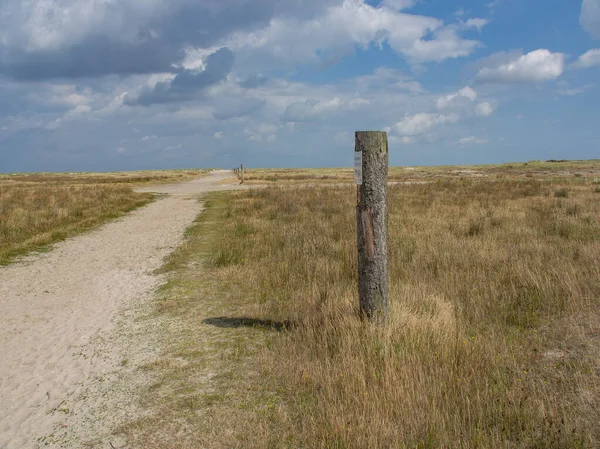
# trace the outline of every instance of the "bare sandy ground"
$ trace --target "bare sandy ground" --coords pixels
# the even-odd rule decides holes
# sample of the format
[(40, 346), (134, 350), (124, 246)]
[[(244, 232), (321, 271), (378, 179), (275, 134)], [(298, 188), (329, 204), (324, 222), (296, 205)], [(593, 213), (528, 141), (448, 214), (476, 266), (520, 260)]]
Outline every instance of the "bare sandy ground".
[(57, 244), (49, 253), (33, 256), (22, 262), (0, 269), (0, 449), (21, 449), (41, 447), (82, 447), (86, 446), (97, 447), (119, 447), (118, 442), (102, 441), (103, 432), (131, 410), (126, 391), (110, 393), (116, 396), (110, 403), (114, 411), (106, 410), (103, 416), (97, 416), (93, 402), (100, 401), (107, 391), (97, 385), (110, 382), (127, 370), (132, 358), (142, 359), (150, 357), (152, 342), (144, 342), (137, 316), (140, 307), (149, 302), (161, 279), (152, 272), (160, 267), (164, 258), (181, 242), (185, 231), (203, 208), (197, 200), (199, 194), (209, 191), (235, 189), (239, 186), (217, 184), (232, 175), (229, 171), (220, 171), (190, 182), (138, 189), (168, 194), (162, 198), (94, 231)]

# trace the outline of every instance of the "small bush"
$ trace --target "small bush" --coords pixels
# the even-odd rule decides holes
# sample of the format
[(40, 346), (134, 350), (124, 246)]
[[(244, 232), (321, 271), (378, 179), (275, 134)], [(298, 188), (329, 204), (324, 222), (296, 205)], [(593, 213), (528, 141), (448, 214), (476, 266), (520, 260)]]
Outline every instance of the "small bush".
[(214, 253), (210, 261), (214, 267), (218, 268), (223, 267), (227, 267), (233, 265), (237, 265), (243, 263), (243, 255), (241, 249), (230, 246), (224, 246), (223, 248)]
[(474, 220), (470, 222), (466, 231), (466, 236), (469, 237), (474, 237), (479, 235), (483, 233), (485, 227), (485, 223), (483, 219), (478, 219), (480, 220)]
[(559, 198), (566, 198), (569, 196), (569, 192), (568, 189), (564, 188), (555, 190), (554, 197)]

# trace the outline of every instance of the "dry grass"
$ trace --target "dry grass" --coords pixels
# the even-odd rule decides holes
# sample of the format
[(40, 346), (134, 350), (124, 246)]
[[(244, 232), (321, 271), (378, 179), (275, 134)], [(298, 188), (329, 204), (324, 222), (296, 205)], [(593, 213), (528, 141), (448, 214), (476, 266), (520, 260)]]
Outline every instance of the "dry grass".
[[(143, 397), (150, 416), (126, 428), (134, 447), (168, 447), (437, 448), (591, 448), (600, 446), (600, 308), (600, 203), (597, 188), (581, 180), (565, 182), (531, 180), (484, 182), (465, 180), (390, 187), (390, 249), (392, 320), (388, 327), (371, 326), (357, 317), (354, 187), (291, 187), (241, 192), (212, 197), (212, 207), (188, 236), (188, 242), (172, 264), (172, 281), (165, 288), (159, 311), (177, 322), (168, 335), (164, 359), (154, 367), (158, 380)], [(206, 343), (207, 317), (233, 324), (235, 329), (210, 327), (212, 342)], [(207, 278), (198, 278), (198, 264), (202, 262)], [(180, 330), (193, 329), (191, 337)], [(568, 195), (554, 195), (565, 188)]]
[[(600, 160), (568, 161), (555, 162), (533, 161), (525, 163), (515, 163), (495, 165), (455, 166), (389, 167), (389, 182), (415, 182), (445, 179), (474, 178), (486, 178), (496, 180), (526, 178), (563, 178), (583, 178), (589, 181), (600, 180)], [(299, 184), (316, 182), (323, 183), (351, 183), (353, 179), (353, 170), (346, 168), (329, 168), (325, 169), (250, 169), (246, 170), (245, 180), (250, 184)]]
[(237, 433), (227, 431), (227, 421), (241, 422), (257, 401), (262, 403), (262, 382), (253, 384), (254, 393), (248, 393), (248, 379), (257, 374), (252, 367), (265, 336), (265, 326), (255, 323), (239, 322), (230, 315), (242, 316), (249, 311), (248, 297), (221, 286), (219, 264), (213, 251), (215, 242), (222, 238), (221, 225), (229, 210), (230, 193), (213, 193), (208, 201), (207, 208), (187, 232), (186, 243), (170, 256), (161, 272), (169, 274), (169, 280), (160, 290), (155, 315), (148, 318), (147, 329), (162, 341), (162, 354), (158, 359), (140, 369), (153, 380), (140, 395), (140, 408), (146, 411), (143, 417), (127, 424), (120, 430), (128, 440), (127, 447), (154, 448), (237, 447)]
[(135, 193), (130, 186), (137, 184), (151, 182), (161, 182), (184, 179), (202, 174), (202, 170), (187, 170), (185, 171), (101, 173), (67, 174), (62, 173), (42, 174), (22, 174), (0, 175), (0, 265), (8, 263), (17, 256), (47, 245), (88, 229), (149, 202), (153, 196), (149, 194)]
[(28, 184), (29, 183), (36, 185), (44, 184), (45, 185), (56, 184), (60, 185), (67, 184), (130, 184), (134, 185), (139, 184), (169, 182), (181, 180), (192, 179), (201, 176), (210, 170), (205, 169), (184, 169), (180, 170), (151, 170), (124, 172), (88, 172), (66, 173), (22, 173), (0, 174), (0, 185), (4, 186)]
[(353, 178), (353, 173), (351, 169), (335, 168), (326, 168), (324, 169), (246, 169), (245, 174), (245, 182), (252, 184), (277, 183), (289, 183), (324, 182), (351, 182)]

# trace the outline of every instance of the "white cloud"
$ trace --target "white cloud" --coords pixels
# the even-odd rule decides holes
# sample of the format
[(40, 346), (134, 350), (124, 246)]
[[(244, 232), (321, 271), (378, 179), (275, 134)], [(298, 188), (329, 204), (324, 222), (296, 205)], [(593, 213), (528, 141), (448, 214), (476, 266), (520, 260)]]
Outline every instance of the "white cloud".
[(207, 67), (206, 62), (207, 58), (212, 54), (219, 50), (219, 47), (212, 47), (208, 48), (185, 48), (185, 56), (183, 60), (179, 66), (187, 70), (205, 71)]
[[(236, 33), (223, 43), (236, 52), (236, 67), (264, 65), (292, 66), (298, 64), (310, 64), (337, 59), (345, 54), (353, 52), (356, 46), (364, 48), (381, 45), (386, 41), (393, 50), (414, 62), (442, 61), (446, 59), (467, 56), (480, 46), (480, 42), (461, 38), (458, 33), (465, 27), (458, 24), (444, 25), (443, 21), (436, 18), (403, 13), (386, 6), (380, 7), (371, 6), (362, 0), (345, 0), (340, 4), (327, 8), (323, 15), (306, 21), (288, 18), (278, 18), (271, 20), (268, 26), (261, 30), (248, 33)], [(472, 22), (470, 26), (477, 27), (481, 22)], [(405, 6), (412, 2), (400, 2)], [(401, 3), (394, 2), (397, 6)]]
[(600, 0), (583, 0), (580, 19), (580, 23), (583, 28), (590, 34), (595, 38), (600, 39)]
[(573, 65), (574, 67), (579, 68), (587, 68), (596, 66), (600, 65), (600, 49), (592, 49), (581, 55), (578, 59)]
[(448, 115), (432, 113), (420, 113), (412, 115), (408, 115), (401, 121), (395, 124), (390, 130), (401, 136), (416, 136), (421, 135), (429, 131), (436, 126), (448, 123), (456, 123), (459, 119), (458, 114), (448, 114)]
[(464, 22), (464, 26), (467, 28), (475, 28), (479, 31), (481, 31), (485, 25), (486, 25), (490, 22), (486, 19), (480, 18), (471, 18)]
[(59, 128), (61, 124), (62, 120), (59, 118), (50, 122), (45, 125), (45, 128), (49, 130), (53, 130)]
[(471, 54), (475, 49), (481, 45), (478, 41), (461, 39), (458, 36), (459, 25), (449, 25), (439, 29), (433, 33), (433, 39), (426, 40), (422, 39), (415, 40), (412, 44), (411, 48), (405, 49), (400, 46), (395, 46), (392, 40), (389, 44), (398, 52), (404, 54), (414, 61), (419, 62), (441, 62), (447, 59), (465, 57)]
[(399, 11), (413, 7), (416, 4), (417, 0), (385, 0), (381, 3), (385, 6), (391, 9), (393, 9)]
[[(371, 74), (359, 77), (353, 80), (361, 91), (369, 90), (370, 91), (381, 91), (389, 93), (392, 92), (396, 93), (401, 92), (409, 92), (413, 94), (422, 94), (426, 92), (422, 85), (418, 82), (408, 77), (399, 71), (383, 67), (379, 67)], [(369, 100), (360, 97), (360, 100), (368, 102)]]
[(477, 91), (468, 86), (466, 86), (455, 93), (439, 97), (436, 102), (436, 106), (438, 110), (446, 110), (450, 109), (459, 112), (463, 115), (471, 116), (475, 115), (481, 117), (488, 117), (494, 112), (495, 106), (488, 101), (481, 102), (475, 105), (474, 103), (478, 97)]
[(584, 92), (589, 89), (593, 88), (597, 85), (595, 83), (591, 83), (591, 84), (584, 85), (580, 87), (575, 88), (571, 88), (558, 90), (559, 95), (566, 96), (572, 96), (580, 94)]
[[(14, 44), (16, 40), (29, 51), (56, 49), (71, 42), (81, 40), (86, 36), (95, 32), (102, 32), (108, 34), (119, 34), (131, 41), (135, 40), (137, 25), (141, 25), (145, 19), (149, 18), (153, 8), (164, 2), (155, 0), (148, 1), (124, 0), (125, 7), (117, 7), (114, 1), (70, 1), (32, 0), (15, 5), (8, 2), (0, 7), (0, 13), (4, 9), (11, 12), (2, 22), (3, 26), (0, 32), (1, 41)], [(129, 12), (128, 19), (137, 21), (127, 24), (124, 17)], [(127, 31), (129, 25), (133, 26)]]
[(485, 67), (479, 70), (475, 77), (477, 81), (484, 83), (506, 84), (515, 83), (538, 82), (555, 79), (562, 75), (564, 71), (564, 64), (565, 56), (561, 53), (553, 53), (546, 49), (540, 49), (531, 52), (509, 62), (495, 67)]
[(489, 116), (494, 112), (495, 108), (491, 103), (487, 102), (482, 102), (477, 105), (475, 110), (476, 114), (477, 115), (483, 117), (488, 117)]
[(96, 93), (89, 87), (82, 87), (75, 84), (65, 84), (62, 82), (54, 82), (43, 86), (44, 91), (42, 94), (34, 89), (30, 89), (29, 98), (36, 103), (42, 104), (45, 106), (55, 106), (74, 109), (80, 106), (96, 106), (105, 101), (105, 94)]
[(289, 122), (299, 122), (315, 120), (328, 114), (340, 109), (344, 104), (339, 97), (334, 97), (323, 101), (312, 99), (308, 99), (304, 101), (296, 102), (291, 103), (286, 109), (283, 115), (283, 120)]
[(220, 92), (212, 96), (221, 100), (217, 102), (212, 116), (218, 120), (222, 120), (235, 119), (255, 114), (263, 108), (265, 104), (265, 100), (253, 97), (244, 97), (241, 92), (235, 91), (229, 86), (227, 86), (229, 92)]
[(455, 106), (461, 103), (461, 99), (465, 99), (471, 102), (475, 101), (477, 97), (477, 92), (470, 87), (466, 86), (455, 93), (440, 97), (437, 101), (437, 108), (440, 110)]
[(51, 122), (46, 124), (45, 127), (46, 129), (53, 130), (58, 128), (66, 122), (83, 118), (87, 117), (92, 111), (91, 107), (87, 105), (80, 105), (69, 110), (60, 118), (58, 118)]
[(436, 112), (423, 112), (415, 114), (406, 114), (404, 118), (390, 127), (386, 129), (397, 141), (403, 141), (404, 143), (413, 142), (425, 137), (431, 140), (437, 138), (433, 131), (443, 125), (454, 124), (460, 121), (465, 120), (473, 119), (477, 117), (488, 117), (494, 112), (495, 108), (493, 103), (486, 101), (474, 104), (478, 97), (477, 92), (467, 85), (456, 92), (439, 97), (435, 100), (436, 108), (444, 113)]
[(273, 134), (277, 132), (278, 128), (275, 124), (269, 123), (260, 123), (255, 127), (256, 131), (260, 133), (261, 134)]
[(56, 98), (57, 103), (62, 103), (69, 106), (75, 107), (81, 105), (85, 105), (89, 103), (89, 99), (84, 95), (79, 94), (75, 93), (72, 93)]
[(245, 128), (242, 134), (246, 136), (247, 140), (254, 141), (261, 141), (265, 140), (271, 142), (275, 140), (277, 136), (278, 128), (276, 124), (260, 122), (262, 123), (253, 124)]
[(70, 110), (65, 114), (64, 119), (70, 120), (71, 119), (75, 119), (84, 116), (89, 113), (92, 112), (92, 108), (90, 106), (86, 105), (79, 105), (74, 108)]
[[(404, 144), (411, 144), (416, 142), (418, 140), (414, 138), (406, 136), (400, 137), (392, 134), (388, 134), (388, 141), (391, 143), (396, 143), (398, 142)], [(389, 133), (389, 128), (385, 131)]]
[(512, 50), (506, 51), (496, 52), (484, 57), (477, 60), (471, 63), (467, 63), (466, 68), (469, 72), (477, 73), (480, 70), (484, 68), (497, 67), (503, 65), (508, 64), (515, 60), (519, 59), (523, 54), (523, 50)]
[(488, 143), (488, 141), (489, 140), (480, 138), (473, 136), (462, 138), (459, 140), (459, 144), (463, 146), (472, 145), (478, 145)]
[(218, 131), (213, 134), (214, 138), (220, 140), (222, 139), (224, 134), (223, 131)]

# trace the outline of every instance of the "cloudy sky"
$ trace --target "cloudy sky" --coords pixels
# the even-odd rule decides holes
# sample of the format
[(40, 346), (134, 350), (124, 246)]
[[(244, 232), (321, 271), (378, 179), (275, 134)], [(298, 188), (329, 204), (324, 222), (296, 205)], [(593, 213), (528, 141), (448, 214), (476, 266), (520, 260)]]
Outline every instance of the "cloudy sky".
[(250, 167), (351, 166), (354, 130), (387, 130), (390, 142), (390, 163), (394, 165), (464, 164), (558, 158), (600, 158), (600, 0), (0, 0), (0, 172), (31, 171), (117, 170), (186, 167), (230, 167), (242, 163)]

